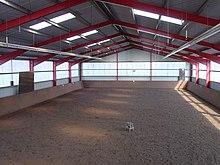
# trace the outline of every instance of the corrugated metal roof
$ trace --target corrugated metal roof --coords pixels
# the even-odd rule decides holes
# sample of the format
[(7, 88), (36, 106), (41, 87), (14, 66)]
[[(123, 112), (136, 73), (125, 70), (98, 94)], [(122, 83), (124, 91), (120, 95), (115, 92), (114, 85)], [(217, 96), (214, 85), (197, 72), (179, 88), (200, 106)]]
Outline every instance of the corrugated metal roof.
[[(6, 30), (0, 33), (0, 41), (5, 42), (7, 35), (9, 38), (9, 42), (14, 43), (27, 45), (31, 45), (34, 43), (40, 43), (54, 37), (58, 37), (64, 34), (68, 34), (69, 32), (74, 31), (93, 25), (107, 21), (108, 13), (104, 14), (101, 8), (97, 7), (93, 1), (89, 1), (79, 5), (57, 12), (44, 16), (44, 19), (48, 20), (57, 16), (70, 12), (75, 14), (77, 18), (72, 19), (58, 24), (63, 27), (61, 28), (51, 26), (37, 31), (44, 34), (41, 35), (33, 34), (22, 29), (23, 27), (28, 29), (30, 25), (42, 22), (42, 18), (31, 21), (17, 26)], [(107, 3), (106, 7), (115, 19), (125, 22), (135, 24), (154, 29), (158, 28), (158, 30), (179, 35), (186, 37), (194, 38), (212, 27), (199, 23), (191, 22), (186, 19), (183, 25), (178, 25), (141, 16), (137, 16), (133, 17), (132, 8), (128, 7), (111, 4)], [(140, 2), (170, 9), (178, 10), (183, 12), (192, 13), (206, 17), (220, 19), (220, 0), (179, 0), (180, 1), (170, 0), (166, 2), (162, 0), (138, 0)], [(91, 41), (122, 32), (141, 36), (155, 40), (154, 44), (157, 45), (157, 40), (166, 43), (170, 41), (163, 37), (153, 35), (142, 32), (138, 33), (136, 29), (127, 28), (123, 26), (122, 28), (109, 25), (109, 26), (97, 28), (100, 33), (87, 36), (88, 39), (79, 39), (71, 41), (73, 44), (68, 44), (62, 41), (60, 41), (43, 46), (44, 47), (58, 50), (65, 49), (71, 46), (78, 45)], [(27, 10), (34, 12), (39, 10), (56, 4), (55, 1), (48, 0), (42, 1), (34, 0), (30, 1), (22, 0), (12, 0), (15, 4), (19, 5)], [(15, 9), (0, 3), (0, 19), (2, 22), (6, 22), (25, 15), (25, 14)], [(199, 51), (205, 50), (213, 55), (220, 52), (213, 49), (207, 49), (209, 47), (202, 46), (197, 44), (189, 48), (191, 48)], [(219, 45), (220, 40), (220, 33), (205, 40), (204, 41)], [(179, 46), (183, 45), (185, 41), (175, 39), (171, 43)], [(111, 40), (115, 42), (126, 40), (121, 36)], [(0, 53), (3, 53), (13, 51), (12, 49), (1, 48)], [(83, 47), (73, 51), (78, 52), (88, 51)], [(93, 49), (101, 47), (99, 45), (92, 47)], [(131, 39), (135, 41), (139, 41), (141, 40)], [(108, 45), (108, 43), (104, 43), (103, 45)], [(112, 48), (116, 48), (120, 46), (115, 46)], [(24, 56), (28, 56), (27, 52)], [(187, 36), (185, 35), (187, 30)], [(63, 0), (58, 2), (63, 2)], [(169, 10), (167, 10), (168, 14)]]

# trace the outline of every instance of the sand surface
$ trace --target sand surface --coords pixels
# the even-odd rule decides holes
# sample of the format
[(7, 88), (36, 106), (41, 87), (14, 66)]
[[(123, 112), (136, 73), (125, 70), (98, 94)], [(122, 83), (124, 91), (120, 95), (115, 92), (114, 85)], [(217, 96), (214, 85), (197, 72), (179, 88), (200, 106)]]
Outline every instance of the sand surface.
[[(187, 165), (193, 164), (204, 165), (220, 165), (220, 119), (219, 110), (211, 109), (200, 100), (196, 99), (186, 92), (167, 89), (116, 89), (106, 88), (102, 89), (94, 88), (88, 88), (83, 90), (71, 93), (66, 95), (23, 110), (8, 116), (0, 118), (0, 165), (45, 165), (50, 164), (57, 165), (98, 164), (102, 165), (109, 164), (114, 165), (133, 164), (137, 165), (160, 164), (170, 165), (168, 164)], [(126, 121), (134, 122), (135, 129), (132, 133), (124, 130)]]

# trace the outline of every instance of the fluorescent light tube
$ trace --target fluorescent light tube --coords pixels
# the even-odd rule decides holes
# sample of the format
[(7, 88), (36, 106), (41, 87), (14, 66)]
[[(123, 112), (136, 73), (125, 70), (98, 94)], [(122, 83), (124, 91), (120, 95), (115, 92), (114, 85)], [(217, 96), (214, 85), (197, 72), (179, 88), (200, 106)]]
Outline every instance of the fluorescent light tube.
[(155, 19), (159, 19), (159, 14), (152, 13), (148, 12), (135, 9), (133, 9), (133, 13), (136, 15), (138, 15), (150, 18)]
[(55, 54), (57, 55), (61, 55), (70, 56), (83, 58), (96, 59), (101, 59), (99, 58), (83, 55), (75, 54), (76, 53), (65, 52), (54, 50), (37, 47), (34, 47), (22, 45), (15, 44), (9, 43), (0, 42), (0, 47), (10, 48), (17, 49), (27, 50), (36, 52), (49, 53)]
[(154, 35), (155, 35), (166, 38), (171, 39), (171, 37), (164, 35), (158, 34), (151, 32), (140, 30), (139, 31), (149, 34)]
[(64, 14), (51, 19), (50, 20), (56, 23), (64, 22), (65, 21), (75, 18), (75, 16), (73, 14), (69, 13), (65, 14)]
[(77, 35), (78, 36), (75, 36), (67, 38), (68, 41), (71, 41), (81, 38), (81, 37)]
[(159, 34), (156, 34), (157, 36), (166, 38), (171, 39), (171, 37)]
[(97, 33), (99, 32), (96, 30), (91, 30), (93, 31), (86, 32), (80, 35), (84, 37), (87, 36)]
[(185, 22), (184, 21), (180, 19), (170, 17), (162, 15), (161, 17), (161, 21), (164, 21), (176, 24), (181, 25)]
[(52, 25), (44, 21), (39, 23), (38, 23), (31, 26), (29, 27), (36, 30), (39, 30), (50, 26)]

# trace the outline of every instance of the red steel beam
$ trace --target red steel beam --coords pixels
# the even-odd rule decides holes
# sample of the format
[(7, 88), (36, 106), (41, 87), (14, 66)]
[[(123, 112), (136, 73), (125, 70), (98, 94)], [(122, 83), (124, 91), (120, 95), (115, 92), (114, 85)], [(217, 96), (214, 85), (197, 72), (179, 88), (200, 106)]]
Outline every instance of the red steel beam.
[(72, 83), (72, 72), (71, 68), (72, 66), (70, 62), (68, 62), (68, 83)]
[(64, 50), (63, 51), (67, 52), (73, 50), (84, 47), (91, 44), (97, 43), (106, 39), (109, 39), (117, 37), (121, 35), (122, 34), (118, 33), (116, 34), (102, 38), (95, 40), (82, 44), (74, 46), (75, 47), (68, 48)]
[(70, 57), (63, 58), (55, 61), (55, 65), (58, 66), (74, 58), (73, 56), (68, 56)]
[[(179, 59), (192, 64), (195, 65), (195, 61), (194, 61), (190, 59), (179, 56), (175, 56), (174, 54), (174, 58)], [(142, 48), (140, 49), (145, 49), (146, 51), (151, 52), (151, 51), (155, 53), (155, 54), (159, 54), (157, 53), (159, 52), (152, 50), (151, 46), (150, 48), (144, 48), (141, 46), (134, 45), (134, 47), (139, 49)], [(160, 54), (159, 55), (165, 56), (167, 54), (162, 51), (158, 53)]]
[[(155, 49), (156, 48), (158, 50), (160, 50), (165, 53), (170, 52), (172, 52), (172, 50), (164, 49), (166, 48), (161, 49), (160, 47), (150, 45), (139, 42), (134, 41), (130, 40), (129, 41), (131, 42), (135, 44), (136, 44), (147, 47), (151, 49)], [(184, 56), (185, 57), (193, 60), (197, 60), (197, 58), (191, 58), (191, 56), (186, 54), (180, 53), (182, 54), (178, 54)]]
[(51, 14), (65, 9), (71, 7), (81, 4), (87, 1), (88, 0), (66, 0), (66, 1), (58, 3), (54, 5), (37, 11), (27, 15), (11, 20), (2, 24), (0, 24), (0, 31), (4, 31), (4, 30), (12, 28), (20, 25), (31, 21), (45, 16)]
[(93, 52), (97, 51), (108, 48), (109, 47), (119, 45), (126, 42), (130, 42), (127, 40), (122, 40), (124, 41), (117, 42), (113, 44), (110, 44), (106, 46), (102, 46), (98, 48), (94, 49), (91, 50), (93, 51), (88, 51), (80, 53), (82, 55), (83, 55)]
[(88, 27), (74, 31), (63, 35), (59, 36), (56, 37), (45, 41), (37, 44), (36, 43), (35, 47), (38, 47), (50, 44), (54, 42), (55, 42), (66, 39), (67, 38), (77, 35), (93, 30), (103, 27), (104, 27), (111, 24), (113, 22), (111, 21), (108, 21), (104, 22)]
[(53, 86), (56, 86), (57, 85), (56, 78), (56, 64), (54, 60), (53, 63)]
[[(210, 60), (220, 64), (220, 57), (219, 57), (215, 55), (203, 52), (202, 52), (195, 50), (187, 48), (187, 49), (184, 50), (192, 53), (194, 53), (201, 56), (202, 57), (206, 58)], [(155, 42), (155, 40), (149, 39), (148, 38), (135, 35), (126, 33), (123, 34), (123, 35), (137, 39), (142, 39), (140, 40), (146, 41), (151, 43)], [(162, 45), (174, 48), (178, 48), (179, 46), (171, 44), (164, 42), (158, 41), (155, 43)]]
[[(157, 34), (168, 36), (172, 38), (188, 42), (189, 41), (190, 41), (194, 38), (189, 38), (189, 37), (187, 38), (183, 36), (177, 35), (179, 34), (168, 33), (164, 31), (157, 30), (152, 28), (147, 27), (135, 24), (133, 24), (129, 23), (116, 20), (114, 20), (113, 23), (114, 24), (122, 26), (127, 27), (138, 30), (146, 31)], [(202, 41), (198, 43), (197, 44), (208, 47), (215, 49), (220, 51), (220, 45), (218, 45), (211, 43), (203, 41)]]
[(210, 88), (210, 80), (211, 74), (210, 76), (211, 72), (211, 62), (209, 61), (207, 61), (206, 67), (207, 65), (206, 78), (206, 87), (209, 88)]
[(197, 63), (196, 66), (196, 84), (199, 84), (199, 63)]
[[(163, 35), (167, 35), (167, 33), (153, 29), (145, 27), (138, 25), (128, 23), (120, 21), (107, 21), (90, 27), (85, 28), (60, 36), (53, 38), (37, 44), (36, 47), (38, 47), (52, 43), (60, 40), (65, 39), (72, 36), (78, 35), (85, 32), (111, 24), (117, 24), (119, 25), (137, 29), (141, 30), (150, 31), (154, 33), (162, 34)], [(25, 52), (27, 51), (25, 50), (18, 50), (2, 56), (0, 56), (0, 65), (7, 61), (12, 59), (20, 55)], [(99, 40), (91, 41), (91, 42), (75, 46), (76, 47), (69, 48), (64, 50), (64, 51), (68, 51), (82, 47), (96, 42), (101, 41), (101, 39), (97, 39)], [(219, 48), (220, 50), (220, 46), (213, 44), (205, 42), (199, 42), (205, 46), (208, 46), (214, 48)], [(205, 57), (208, 58), (213, 61), (220, 63), (219, 57), (212, 55), (214, 56), (209, 56), (209, 55)], [(168, 35), (174, 38), (176, 37), (177, 38), (185, 41), (185, 37), (174, 34), (170, 34)], [(201, 55), (205, 56), (206, 55), (202, 52), (201, 51), (199, 55)], [(117, 34), (114, 36), (118, 36), (122, 34)], [(197, 50), (197, 54), (199, 53)], [(109, 38), (107, 37), (106, 37), (107, 39)], [(188, 50), (190, 49), (185, 49)]]
[[(111, 50), (110, 50), (103, 52), (102, 52), (98, 54), (93, 55), (92, 57), (100, 56), (105, 54), (108, 53), (106, 54), (112, 53), (116, 50), (121, 49), (127, 49), (127, 48), (132, 46), (128, 45), (126, 46), (122, 46), (122, 47)], [(86, 61), (86, 59), (79, 59), (81, 60), (76, 60), (72, 62), (72, 65), (74, 65), (78, 63), (80, 63)]]
[[(74, 47), (62, 50), (63, 51), (65, 52), (66, 50), (66, 52), (71, 50), (75, 50), (77, 46), (77, 48), (83, 47), (90, 44), (102, 41), (108, 39), (114, 38), (119, 36), (122, 34), (118, 33), (120, 34), (116, 34), (109, 36), (99, 39), (89, 42), (84, 44), (78, 45)], [(35, 66), (45, 61), (50, 59), (51, 58), (56, 56), (56, 54), (49, 54), (44, 56), (43, 56), (36, 59), (34, 59), (34, 66)], [(91, 50), (94, 51), (100, 50), (105, 48), (106, 47), (102, 47), (97, 49)], [(92, 51), (86, 51), (88, 52), (79, 53), (82, 55), (86, 54)], [(112, 45), (108, 45), (107, 47), (109, 46), (113, 46), (116, 44), (110, 44)], [(121, 42), (116, 43), (119, 44), (121, 44)]]
[(172, 17), (185, 20), (186, 21), (190, 21), (207, 25), (212, 26), (214, 26), (220, 23), (220, 20), (215, 19), (201, 16), (195, 15), (197, 14), (192, 14), (176, 10), (173, 9), (160, 7), (153, 5), (141, 2), (139, 2), (136, 0), (100, 0), (98, 1), (106, 2), (119, 5), (133, 8), (150, 12), (155, 13)]
[(129, 46), (125, 46), (123, 49), (119, 50), (121, 49), (115, 49), (114, 51), (110, 52), (106, 55), (105, 56), (104, 54), (100, 56), (103, 57), (109, 56), (115, 54), (115, 51), (118, 51), (118, 53), (128, 50), (132, 49), (131, 45), (127, 45)]
[(33, 60), (33, 65), (35, 66), (47, 60), (48, 60), (53, 57), (57, 55), (55, 54), (48, 54), (50, 55), (43, 56)]
[[(33, 46), (38, 47), (39, 47), (50, 44), (54, 42), (56, 42), (67, 38), (70, 37), (81, 34), (85, 32), (86, 32), (97, 29), (98, 28), (100, 28), (108, 25), (111, 24), (112, 21), (108, 21), (101, 23), (88, 27), (72, 32), (56, 37), (39, 43)], [(10, 60), (15, 58), (25, 52), (27, 52), (27, 50), (18, 50), (13, 52), (0, 56), (0, 65)], [(72, 50), (72, 48), (69, 48), (68, 51)]]
[[(202, 64), (206, 65), (208, 60), (203, 59), (196, 57), (186, 54), (182, 53), (178, 52), (180, 53), (175, 53), (182, 56), (184, 56), (193, 60)], [(128, 41), (132, 42), (136, 44), (139, 44), (143, 46), (146, 46), (153, 49), (153, 48), (157, 48), (158, 50), (162, 49), (161, 50), (166, 52), (167, 53), (168, 52), (169, 53), (173, 51), (165, 48), (160, 49), (162, 48), (155, 46), (153, 46), (139, 42), (134, 41), (130, 40)]]
[(118, 55), (119, 55), (117, 50), (116, 55), (116, 81), (118, 81), (118, 76), (119, 78), (118, 74), (119, 75), (118, 63), (119, 63)]
[[(71, 56), (69, 57), (63, 58), (55, 61), (55, 65), (57, 66), (63, 64), (63, 63), (73, 59), (74, 58), (76, 57)], [(126, 41), (117, 42), (117, 46), (118, 45), (123, 44), (121, 43), (129, 42), (125, 40)], [(90, 52), (83, 52), (85, 53), (81, 53), (79, 54), (84, 55)], [(93, 52), (96, 52), (98, 50), (93, 50), (89, 53)], [(104, 48), (102, 47), (98, 49), (100, 49), (100, 50)], [(116, 45), (116, 44), (110, 44), (112, 45)], [(98, 55), (94, 55), (92, 57), (96, 56)]]
[(152, 49), (150, 52), (150, 81), (152, 81), (152, 60), (153, 62), (152, 57)]

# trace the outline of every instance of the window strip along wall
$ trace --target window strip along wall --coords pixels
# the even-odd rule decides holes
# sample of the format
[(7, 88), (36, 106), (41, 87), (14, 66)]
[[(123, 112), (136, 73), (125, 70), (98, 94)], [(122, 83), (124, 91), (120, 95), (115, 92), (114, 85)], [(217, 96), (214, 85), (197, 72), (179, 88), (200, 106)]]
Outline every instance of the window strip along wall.
[[(216, 63), (211, 61), (210, 64), (210, 68), (208, 68), (208, 65), (199, 64), (196, 66), (197, 65), (193, 65), (192, 70), (192, 82), (196, 83), (202, 86), (206, 86), (206, 87), (220, 91), (220, 64)], [(210, 71), (210, 75), (209, 76), (209, 72), (208, 74), (209, 70)], [(197, 78), (197, 82), (196, 80)]]
[[(117, 62), (108, 61), (110, 62), (105, 61), (107, 62), (93, 62), (83, 63), (83, 80), (130, 80), (143, 80), (150, 81), (148, 80), (169, 81), (178, 81), (179, 75), (179, 69), (185, 69), (186, 62), (179, 62), (175, 61), (169, 62), (154, 62), (150, 63), (150, 61), (140, 62), (127, 62), (129, 61), (118, 62), (118, 68), (117, 66)], [(151, 72), (152, 70), (152, 74), (151, 76)], [(117, 73), (118, 70), (118, 75)]]
[[(15, 86), (17, 86), (19, 82), (19, 72), (26, 72), (30, 71), (30, 62), (27, 60), (12, 60), (0, 65), (0, 88)], [(49, 61), (46, 61), (34, 67), (34, 74), (35, 88), (36, 90), (53, 86), (53, 62)], [(56, 77), (57, 85), (61, 85), (69, 83), (69, 69), (68, 64), (67, 62), (57, 66), (56, 71)], [(79, 69), (78, 64), (71, 66), (71, 72), (72, 78), (71, 76), (72, 82), (80, 81), (79, 80)]]

